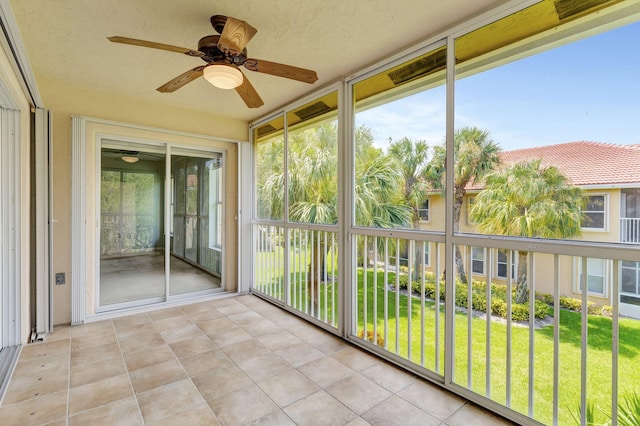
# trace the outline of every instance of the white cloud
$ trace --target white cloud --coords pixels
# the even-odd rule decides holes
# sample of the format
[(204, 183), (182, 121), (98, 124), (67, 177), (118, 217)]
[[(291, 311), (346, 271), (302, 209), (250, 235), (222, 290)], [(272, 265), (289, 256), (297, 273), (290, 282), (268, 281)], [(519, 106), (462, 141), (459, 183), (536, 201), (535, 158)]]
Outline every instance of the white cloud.
[(425, 140), (430, 146), (444, 142), (446, 119), (443, 95), (440, 99), (430, 99), (429, 92), (425, 92), (360, 112), (356, 116), (356, 126), (364, 125), (372, 130), (375, 140), (375, 145), (379, 147), (387, 147), (389, 138), (396, 140), (406, 137), (415, 140)]

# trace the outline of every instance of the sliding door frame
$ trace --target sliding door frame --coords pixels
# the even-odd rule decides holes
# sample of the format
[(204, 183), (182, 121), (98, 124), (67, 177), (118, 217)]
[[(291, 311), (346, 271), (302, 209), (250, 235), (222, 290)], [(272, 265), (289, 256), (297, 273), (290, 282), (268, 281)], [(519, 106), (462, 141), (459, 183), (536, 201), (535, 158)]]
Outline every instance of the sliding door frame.
[[(224, 185), (228, 186), (227, 178), (232, 178), (227, 159), (230, 151), (235, 153), (234, 144), (239, 150), (241, 141), (135, 125), (79, 116), (73, 116), (72, 121), (72, 156), (73, 160), (72, 179), (72, 215), (73, 219), (72, 238), (72, 324), (80, 324), (133, 312), (155, 309), (159, 307), (193, 302), (198, 299), (204, 300), (219, 297), (221, 293), (235, 292), (236, 289), (225, 284), (230, 279), (227, 262), (231, 262), (224, 252), (228, 249), (229, 240), (225, 234), (231, 230), (231, 206), (224, 207), (224, 231), (222, 267), (222, 291), (212, 292), (208, 290), (169, 296), (169, 276), (165, 275), (165, 294), (162, 300), (150, 305), (120, 306), (116, 309), (107, 311), (98, 308), (95, 293), (99, 288), (99, 259), (95, 258), (99, 251), (99, 239), (96, 235), (99, 221), (99, 182), (96, 178), (101, 170), (99, 153), (102, 142), (106, 140), (139, 145), (162, 146), (168, 159), (172, 155), (221, 156), (225, 168)], [(170, 164), (165, 164), (165, 209), (169, 210), (171, 196), (170, 179)], [(169, 253), (168, 233), (170, 229), (169, 216), (165, 214), (165, 254)], [(229, 190), (224, 190), (223, 203), (227, 206)], [(243, 240), (238, 224), (237, 244)], [(234, 203), (233, 210), (238, 211)]]

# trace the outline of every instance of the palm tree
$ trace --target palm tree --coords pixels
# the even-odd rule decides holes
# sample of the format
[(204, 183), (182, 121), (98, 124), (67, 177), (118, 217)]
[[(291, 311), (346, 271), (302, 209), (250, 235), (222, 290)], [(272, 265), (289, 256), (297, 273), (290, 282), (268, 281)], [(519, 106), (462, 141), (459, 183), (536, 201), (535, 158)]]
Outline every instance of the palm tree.
[[(478, 195), (470, 213), (472, 220), (478, 224), (478, 228), (481, 232), (500, 235), (547, 238), (570, 238), (580, 234), (581, 211), (585, 202), (585, 196), (583, 190), (570, 184), (555, 166), (541, 166), (541, 160), (513, 164), (510, 168), (496, 171), (486, 177), (486, 186)], [(527, 268), (527, 260), (528, 252), (519, 250), (516, 292), (516, 303), (526, 303), (528, 299)]]
[(260, 143), (256, 146), (257, 158), (256, 176), (257, 206), (257, 217), (263, 219), (283, 220), (284, 198), (284, 138), (280, 137)]
[[(427, 175), (429, 168), (429, 146), (424, 140), (414, 141), (406, 137), (401, 139), (390, 144), (388, 152), (401, 174), (401, 182), (402, 200), (403, 204), (411, 210), (413, 229), (420, 229), (420, 220), (419, 209), (424, 201), (427, 192), (430, 187), (427, 182)], [(418, 243), (415, 257), (414, 280), (417, 276), (418, 270), (423, 262), (422, 246)]]
[(401, 175), (390, 157), (380, 149), (373, 146), (374, 138), (370, 129), (364, 126), (356, 128), (355, 139), (355, 186), (354, 191), (355, 223), (359, 226), (381, 228), (390, 228), (405, 227), (411, 223), (411, 210), (401, 203), (400, 190)]
[[(473, 182), (481, 182), (488, 173), (494, 170), (500, 161), (501, 147), (489, 137), (489, 132), (475, 127), (464, 127), (455, 131), (454, 136), (454, 204), (453, 231), (458, 232), (463, 203), (467, 185)], [(446, 150), (445, 146), (437, 146), (427, 174), (434, 188), (444, 188), (445, 178)], [(455, 262), (460, 280), (466, 283), (467, 279), (459, 247), (456, 245)]]
[(337, 151), (338, 145), (336, 124), (332, 122), (319, 125), (315, 127), (289, 134), (288, 159), (289, 220), (299, 222), (329, 224), (335, 224), (337, 220), (337, 208), (338, 168)]
[[(338, 147), (337, 134), (337, 127), (335, 122), (329, 122), (305, 129), (289, 133), (288, 156), (288, 171), (289, 219), (295, 222), (329, 224), (337, 224), (338, 214), (337, 210), (338, 168), (337, 151)], [(318, 240), (313, 239), (309, 241), (311, 252), (307, 274), (307, 285), (309, 301), (312, 305), (313, 312), (318, 313), (318, 300), (314, 295), (318, 294), (318, 277), (322, 280), (326, 273), (325, 262), (326, 254), (325, 249), (326, 245), (322, 239), (324, 233), (317, 233)]]
[(401, 173), (402, 197), (404, 204), (410, 208), (412, 213), (412, 220), (414, 229), (418, 229), (420, 219), (418, 211), (425, 197), (426, 192), (429, 188), (426, 179), (426, 174), (428, 169), (429, 151), (429, 146), (424, 140), (414, 141), (406, 137), (396, 141), (392, 142), (388, 151), (396, 166)]
[[(288, 216), (290, 221), (306, 223), (336, 224), (338, 219), (337, 205), (338, 193), (337, 127), (335, 121), (290, 133), (287, 151)], [(411, 211), (399, 202), (399, 172), (387, 155), (373, 145), (373, 136), (370, 129), (361, 126), (356, 131), (355, 191), (354, 198), (357, 225), (389, 228), (407, 225), (411, 220)], [(283, 219), (284, 212), (284, 140), (281, 138), (264, 145), (264, 153), (258, 145), (258, 165), (257, 191), (259, 211), (264, 210), (263, 218)], [(321, 242), (312, 246), (314, 263), (308, 266), (307, 283), (310, 294), (317, 294), (317, 274), (311, 272), (318, 266), (322, 277), (325, 266), (325, 245)]]

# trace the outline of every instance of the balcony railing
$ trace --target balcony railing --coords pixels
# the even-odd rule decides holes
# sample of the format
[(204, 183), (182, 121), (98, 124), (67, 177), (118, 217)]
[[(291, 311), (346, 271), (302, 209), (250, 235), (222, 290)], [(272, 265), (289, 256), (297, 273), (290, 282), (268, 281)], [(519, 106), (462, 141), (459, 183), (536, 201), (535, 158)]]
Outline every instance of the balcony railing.
[[(440, 244), (394, 237), (358, 235), (355, 240), (357, 254), (353, 280), (357, 283), (356, 308), (357, 336), (388, 351), (441, 375), (443, 370), (442, 360), (444, 356), (444, 303), (433, 296), (444, 292), (444, 284), (439, 278), (443, 269), (440, 265)], [(429, 259), (433, 259), (433, 268), (429, 267)]]
[(640, 244), (640, 218), (620, 218), (620, 242), (627, 243)]
[(256, 252), (254, 289), (294, 309), (318, 319), (334, 328), (338, 326), (338, 255), (337, 236), (335, 231), (292, 227), (285, 228), (279, 225), (260, 225), (255, 226), (256, 244)]
[[(612, 307), (596, 308), (589, 300), (588, 286), (575, 280), (589, 276), (587, 257), (591, 252), (576, 256), (576, 247), (550, 244), (550, 251), (534, 251), (539, 247), (471, 238), (468, 244), (452, 245), (450, 256), (462, 259), (447, 270), (444, 236), (400, 230), (389, 231), (362, 229), (352, 230), (349, 248), (343, 253), (352, 266), (349, 274), (341, 274), (348, 282), (338, 283), (339, 246), (336, 232), (325, 226), (255, 225), (255, 289), (285, 306), (338, 329), (339, 288), (350, 292), (346, 315), (350, 326), (344, 331), (347, 338), (476, 402), (492, 408), (523, 424), (574, 424), (576, 419), (586, 422), (583, 407), (593, 407), (597, 421), (606, 422), (608, 418), (617, 416), (617, 406), (635, 392), (640, 394), (640, 378), (637, 367), (640, 360), (635, 343), (640, 339), (639, 321), (619, 315), (621, 260), (634, 261), (638, 254), (631, 248), (602, 250), (608, 276), (605, 293)], [(526, 303), (518, 303), (516, 290), (518, 279), (523, 273), (527, 278)], [(461, 279), (459, 268), (465, 271), (466, 282)], [(515, 271), (507, 278), (504, 271)]]
[[(639, 392), (639, 376), (618, 373), (634, 368), (632, 358), (620, 352), (640, 331), (636, 320), (618, 317), (617, 273), (613, 276), (607, 291), (613, 305), (602, 315), (575, 280), (577, 276), (587, 275), (586, 270), (579, 270), (588, 258), (528, 251), (506, 250), (507, 269), (520, 271), (515, 261), (526, 267), (528, 301), (517, 304), (516, 295), (517, 277), (498, 277), (498, 248), (461, 245), (456, 248), (466, 275), (465, 283), (456, 270), (454, 274), (452, 312), (447, 316), (445, 309), (445, 282), (444, 243), (358, 234), (355, 239), (357, 263), (353, 278), (357, 282), (356, 315), (358, 337), (416, 366), (416, 372), (426, 368), (426, 374), (443, 377), (449, 364), (451, 385), (470, 397), (480, 396), (545, 424), (571, 424), (581, 417), (580, 407), (593, 406), (605, 422), (607, 416), (615, 415), (619, 400), (628, 396), (628, 392)], [(450, 332), (451, 352), (446, 351), (445, 335)], [(618, 270), (620, 261), (610, 259), (612, 271)], [(578, 312), (571, 312), (563, 307), (572, 302)], [(452, 318), (451, 326), (445, 327), (448, 318)]]

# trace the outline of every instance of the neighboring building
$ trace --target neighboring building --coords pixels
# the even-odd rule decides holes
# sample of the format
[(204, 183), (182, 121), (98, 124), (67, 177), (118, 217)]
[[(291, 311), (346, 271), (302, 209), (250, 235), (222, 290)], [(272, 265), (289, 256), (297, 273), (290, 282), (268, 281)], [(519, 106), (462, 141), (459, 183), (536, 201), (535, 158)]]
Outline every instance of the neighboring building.
[[(586, 141), (580, 141), (502, 152), (501, 161), (506, 164), (542, 159), (542, 166), (556, 166), (571, 184), (578, 186), (586, 191), (588, 199), (583, 215), (584, 219), (581, 235), (574, 238), (579, 240), (631, 244), (640, 244), (640, 144), (628, 145), (617, 145)], [(620, 288), (620, 314), (640, 318), (640, 262), (623, 262), (618, 265), (618, 284)], [(610, 305), (614, 280), (613, 261), (589, 258), (587, 262), (587, 276), (590, 299), (598, 305)], [(570, 261), (565, 260), (561, 281), (561, 296), (580, 297), (580, 286), (579, 282), (581, 259), (577, 258)], [(538, 262), (534, 271), (536, 291), (553, 293), (553, 279), (545, 274), (552, 270), (543, 259), (548, 256), (540, 255)], [(482, 184), (469, 185), (460, 225), (462, 232), (476, 232), (475, 224), (470, 222), (468, 213), (477, 193), (482, 190)], [(486, 254), (482, 248), (472, 248), (471, 253), (471, 262), (474, 279), (484, 279)], [(494, 281), (503, 282), (507, 279), (507, 255), (501, 249), (493, 258), (495, 262), (492, 269)], [(437, 205), (443, 205), (440, 194), (429, 197), (421, 211), (421, 217), (429, 217), (428, 213)], [(436, 229), (426, 219), (423, 223), (423, 229)]]

